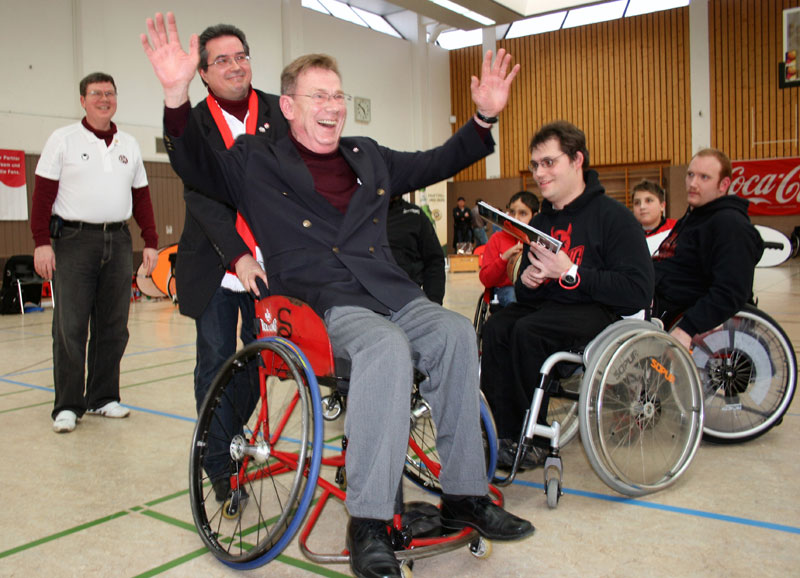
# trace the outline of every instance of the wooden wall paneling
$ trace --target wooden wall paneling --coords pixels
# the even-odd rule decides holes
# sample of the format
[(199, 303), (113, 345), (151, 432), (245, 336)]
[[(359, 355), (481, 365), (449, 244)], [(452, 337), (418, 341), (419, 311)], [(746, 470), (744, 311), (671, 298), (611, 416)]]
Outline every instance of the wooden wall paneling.
[[(773, 92), (768, 90), (765, 95), (763, 101), (759, 103), (761, 110), (759, 115), (757, 135), (760, 141), (769, 140), (764, 136), (770, 134), (771, 123), (774, 116), (772, 108), (769, 103)], [(760, 25), (759, 30), (760, 36), (760, 40), (758, 48), (760, 54), (769, 54), (770, 48), (769, 35), (770, 25), (768, 16), (760, 19)], [(769, 86), (769, 75), (773, 72), (765, 62), (760, 68), (760, 73), (758, 76), (761, 86)], [(758, 148), (760, 153), (766, 157), (770, 156), (769, 144), (762, 145)], [(759, 65), (764, 60), (759, 59)]]
[[(619, 164), (669, 159), (676, 162), (689, 156), (691, 128), (689, 80), (688, 9), (682, 9), (499, 42), (499, 46), (507, 48), (521, 65), (520, 80), (515, 85), (500, 127), (501, 177), (514, 177), (528, 162), (527, 145), (532, 134), (544, 123), (565, 118), (586, 132), (592, 165)], [(468, 67), (477, 65), (481, 54), (477, 48), (452, 51), (451, 65), (466, 74)], [(453, 112), (461, 120), (471, 113), (467, 94), (455, 95), (460, 81), (455, 70), (451, 70)], [(479, 174), (472, 168), (456, 178), (468, 180)]]
[(634, 103), (632, 76), (632, 70), (634, 58), (632, 48), (633, 44), (631, 26), (623, 26), (622, 34), (624, 39), (622, 49), (624, 61), (624, 65), (622, 73), (624, 80), (622, 96), (624, 115), (625, 131), (624, 146), (622, 150), (622, 158), (626, 158), (630, 159), (634, 158), (634, 151), (635, 149), (633, 145), (636, 134), (634, 130), (636, 110)]

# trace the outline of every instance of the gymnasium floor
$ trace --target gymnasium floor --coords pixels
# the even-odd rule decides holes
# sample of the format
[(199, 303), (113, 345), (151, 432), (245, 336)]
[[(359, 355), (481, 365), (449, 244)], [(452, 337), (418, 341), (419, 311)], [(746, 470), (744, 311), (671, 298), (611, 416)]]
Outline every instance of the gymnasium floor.
[[(283, 555), (265, 567), (243, 573), (223, 565), (205, 550), (193, 526), (188, 495), (188, 458), (195, 413), (193, 395), (194, 325), (165, 299), (133, 303), (129, 325), (131, 337), (122, 366), (122, 402), (134, 411), (125, 421), (85, 416), (74, 433), (59, 436), (51, 431), (52, 388), (51, 309), (22, 316), (0, 316), (0, 433), (3, 447), (0, 460), (0, 576), (117, 577), (350, 576), (348, 565), (314, 565), (305, 560), (294, 539)], [(523, 473), (504, 493), (508, 509), (534, 522), (537, 534), (521, 543), (496, 543), (488, 560), (476, 560), (466, 548), (416, 562), (414, 573), (417, 577), (598, 576), (795, 576), (800, 566), (800, 465), (797, 455), (800, 415), (795, 402), (780, 427), (745, 445), (715, 446), (703, 442), (689, 471), (670, 489), (639, 499), (625, 499), (603, 484), (591, 469), (578, 441), (564, 448), (565, 492), (556, 510), (548, 510), (541, 487), (541, 470)], [(780, 323), (798, 348), (800, 339), (800, 258), (777, 268), (757, 270), (756, 291), (761, 306)], [(480, 286), (475, 273), (448, 273), (446, 306), (471, 317)], [(343, 548), (344, 509), (334, 505), (321, 528), (321, 543)], [(341, 433), (341, 420), (327, 425), (326, 439)]]

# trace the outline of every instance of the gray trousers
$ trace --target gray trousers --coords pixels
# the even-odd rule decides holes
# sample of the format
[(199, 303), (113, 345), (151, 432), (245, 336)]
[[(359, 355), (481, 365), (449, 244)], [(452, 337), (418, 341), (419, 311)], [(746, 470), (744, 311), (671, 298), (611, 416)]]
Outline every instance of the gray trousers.
[(442, 466), (440, 481), (445, 493), (456, 495), (485, 495), (488, 490), (480, 428), (478, 368), (478, 356), (474, 329), (466, 318), (424, 298), (418, 298), (387, 317), (364, 308), (351, 306), (334, 307), (326, 312), (325, 319), (335, 356), (351, 358), (351, 370), (345, 430), (348, 441), (346, 460), (348, 484), (346, 506), (351, 516), (387, 520), (394, 514), (394, 501), (403, 470), (410, 425), (410, 402), (414, 366), (429, 377), (420, 386), (422, 395), (432, 408), (433, 419), (437, 429), (437, 448)]

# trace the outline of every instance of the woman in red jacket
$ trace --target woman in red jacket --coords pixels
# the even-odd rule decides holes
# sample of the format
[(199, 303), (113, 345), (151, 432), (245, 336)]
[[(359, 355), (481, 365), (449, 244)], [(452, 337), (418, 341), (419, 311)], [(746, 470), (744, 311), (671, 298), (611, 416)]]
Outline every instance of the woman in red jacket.
[[(507, 273), (508, 264), (521, 254), (523, 244), (504, 231), (497, 231), (490, 238), (485, 250), (479, 275), (480, 280), (486, 288), (488, 298), (493, 302), (498, 302), (502, 306), (515, 301), (514, 289), (513, 284)], [(539, 209), (539, 201), (535, 195), (528, 191), (522, 191), (513, 195), (509, 202), (507, 211), (509, 215), (518, 220), (528, 224)]]

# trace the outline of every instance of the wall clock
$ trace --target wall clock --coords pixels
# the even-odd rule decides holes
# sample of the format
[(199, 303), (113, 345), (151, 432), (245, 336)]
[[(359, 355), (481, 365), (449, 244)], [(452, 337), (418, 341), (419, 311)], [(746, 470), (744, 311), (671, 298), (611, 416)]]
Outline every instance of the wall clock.
[(371, 103), (369, 98), (355, 97), (354, 100), (354, 109), (355, 119), (357, 122), (368, 123), (371, 121)]

